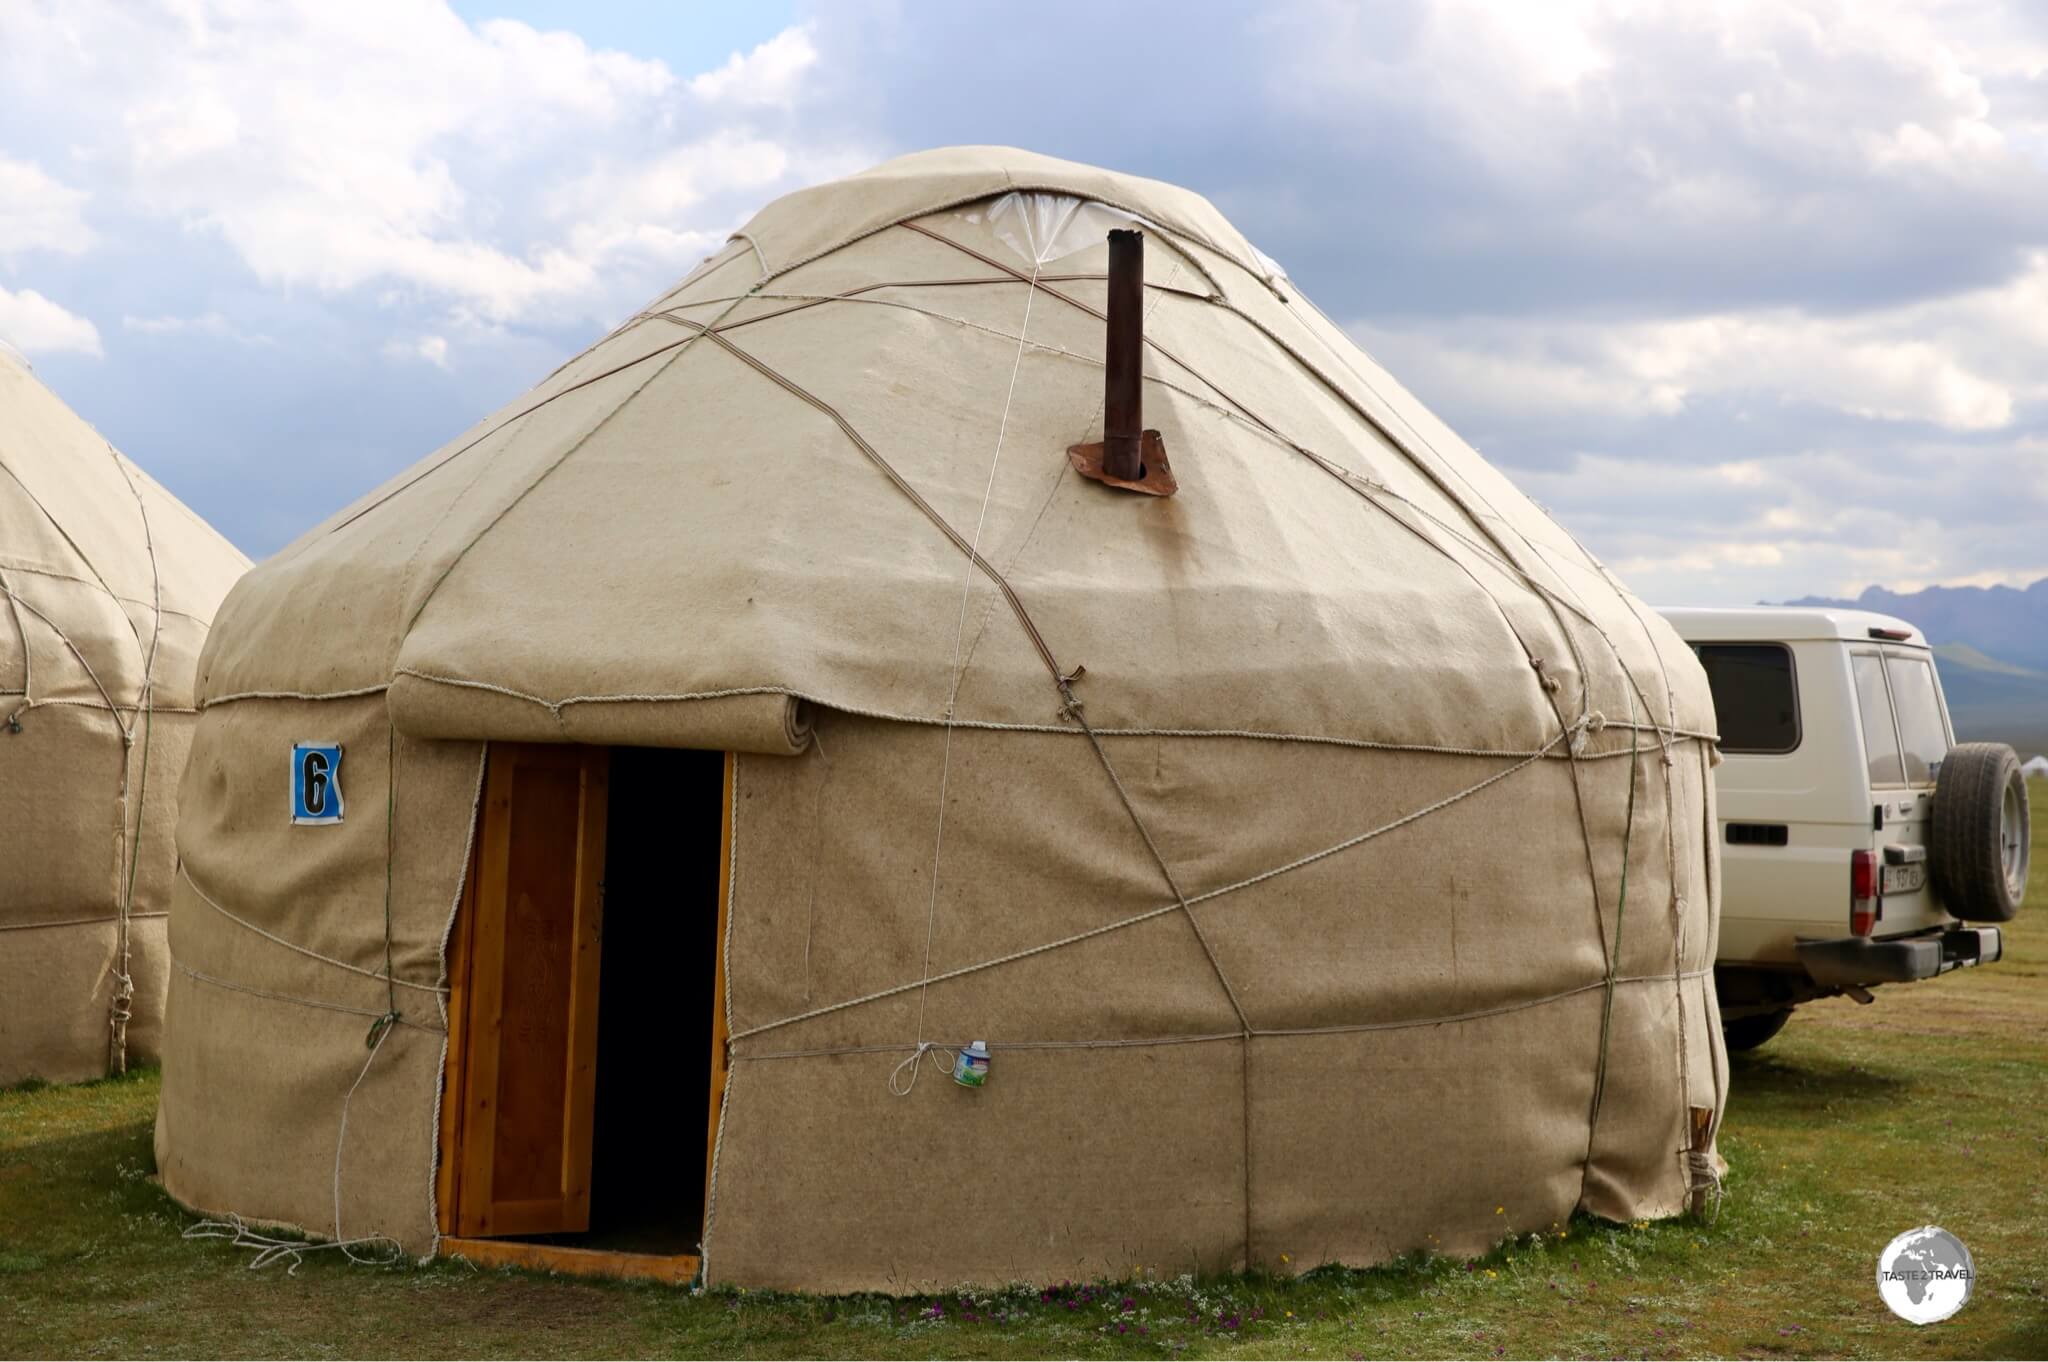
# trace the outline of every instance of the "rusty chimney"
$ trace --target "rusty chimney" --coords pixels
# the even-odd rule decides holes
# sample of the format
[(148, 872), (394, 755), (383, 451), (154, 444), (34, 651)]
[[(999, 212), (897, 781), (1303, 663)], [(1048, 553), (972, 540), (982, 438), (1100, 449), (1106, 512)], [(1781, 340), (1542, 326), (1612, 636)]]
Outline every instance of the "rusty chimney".
[(1109, 476), (1134, 483), (1142, 477), (1142, 381), (1144, 238), (1138, 230), (1112, 230), (1109, 235), (1103, 470)]
[(1108, 233), (1109, 260), (1107, 282), (1105, 381), (1102, 442), (1069, 446), (1069, 462), (1079, 474), (1115, 489), (1158, 497), (1172, 496), (1178, 487), (1159, 431), (1144, 429), (1142, 401), (1144, 300), (1144, 238), (1138, 230), (1114, 230)]

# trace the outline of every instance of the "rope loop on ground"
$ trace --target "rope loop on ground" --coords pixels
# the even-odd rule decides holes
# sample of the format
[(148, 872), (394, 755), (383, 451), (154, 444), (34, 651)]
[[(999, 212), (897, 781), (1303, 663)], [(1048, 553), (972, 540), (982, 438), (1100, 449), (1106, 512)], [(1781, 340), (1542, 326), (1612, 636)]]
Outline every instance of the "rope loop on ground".
[(288, 1263), (287, 1275), (294, 1276), (308, 1254), (337, 1250), (352, 1262), (364, 1265), (395, 1266), (406, 1260), (403, 1246), (389, 1236), (375, 1235), (348, 1240), (316, 1241), (263, 1234), (251, 1229), (239, 1215), (229, 1213), (219, 1217), (202, 1220), (188, 1227), (181, 1236), (186, 1240), (219, 1239), (227, 1241), (230, 1248), (257, 1250), (255, 1257), (245, 1265), (250, 1270), (261, 1270), (281, 1261)]

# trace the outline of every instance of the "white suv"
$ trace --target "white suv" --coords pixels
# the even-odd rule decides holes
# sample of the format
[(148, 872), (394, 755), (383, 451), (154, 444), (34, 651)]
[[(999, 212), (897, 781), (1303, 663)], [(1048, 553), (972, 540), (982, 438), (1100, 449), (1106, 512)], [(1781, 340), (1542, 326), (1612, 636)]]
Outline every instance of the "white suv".
[(1669, 608), (1661, 612), (1698, 654), (1711, 683), (1724, 759), (1716, 773), (1723, 876), (1716, 982), (1729, 1047), (1750, 1050), (1777, 1034), (1797, 1004), (1840, 993), (1870, 1003), (1872, 985), (1914, 981), (2000, 958), (2003, 938), (1994, 924), (2012, 919), (2025, 892), (2029, 846), (2029, 799), (2016, 755), (2003, 744), (1955, 744), (1931, 649), (1917, 629), (1892, 617), (1851, 610), (1757, 607), (1733, 609)]

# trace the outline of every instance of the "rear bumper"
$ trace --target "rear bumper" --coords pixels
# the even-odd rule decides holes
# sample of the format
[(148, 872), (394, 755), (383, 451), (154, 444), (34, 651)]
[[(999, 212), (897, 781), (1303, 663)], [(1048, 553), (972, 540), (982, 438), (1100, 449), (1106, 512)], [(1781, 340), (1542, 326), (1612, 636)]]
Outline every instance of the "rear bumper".
[(1997, 961), (2002, 953), (2002, 934), (1996, 926), (1959, 927), (1892, 939), (1847, 938), (1799, 941), (1796, 948), (1801, 963), (1817, 983), (1835, 986), (1857, 986), (1918, 981), (1962, 967)]

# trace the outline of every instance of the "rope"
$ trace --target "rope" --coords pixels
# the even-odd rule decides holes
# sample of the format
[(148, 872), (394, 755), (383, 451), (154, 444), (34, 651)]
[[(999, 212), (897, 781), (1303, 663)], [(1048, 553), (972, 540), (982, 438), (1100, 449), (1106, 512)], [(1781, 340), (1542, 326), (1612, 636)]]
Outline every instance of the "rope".
[[(42, 697), (24, 704), (15, 712), (24, 714), (32, 709), (70, 707), (106, 712), (117, 717), (124, 713), (135, 715), (140, 713), (139, 707), (132, 705), (110, 705), (89, 698), (67, 697)], [(151, 706), (154, 712), (168, 714), (198, 714), (199, 710), (192, 707), (157, 704)], [(0, 689), (0, 697), (19, 696), (26, 698), (26, 691)], [(21, 727), (16, 723), (10, 731), (19, 732)], [(0, 718), (0, 725), (7, 721)]]
[[(259, 1250), (245, 1266), (250, 1270), (260, 1270), (280, 1261), (288, 1261), (287, 1276), (294, 1276), (308, 1254), (338, 1249), (353, 1262), (395, 1265), (404, 1259), (402, 1246), (387, 1236), (377, 1235), (348, 1240), (315, 1241), (266, 1235), (252, 1230), (238, 1214), (228, 1213), (219, 1217), (202, 1220), (187, 1228), (181, 1237), (188, 1240), (224, 1239), (230, 1248)], [(357, 1256), (355, 1251), (369, 1245), (385, 1245), (387, 1256), (374, 1258)]]
[(429, 985), (396, 978), (388, 973), (381, 973), (318, 952), (274, 933), (227, 909), (207, 893), (191, 876), (188, 864), (181, 860), (178, 866), (178, 873), (202, 902), (223, 916), (252, 932), (282, 947), (327, 965), (377, 981), (424, 992), (446, 994), (445, 983)]
[[(940, 726), (947, 722), (945, 716), (901, 713), (783, 685), (731, 687), (699, 691), (570, 696), (555, 700), (495, 683), (438, 675), (407, 666), (393, 668), (394, 674), (436, 684), (486, 691), (542, 706), (558, 719), (561, 712), (574, 705), (622, 703), (677, 703), (753, 695), (781, 695), (821, 708), (893, 722)], [(1265, 741), (1310, 743), (1374, 750), (1488, 758), (1520, 758), (1549, 748), (1495, 749), (1439, 744), (1397, 742), (1321, 734), (1302, 734), (1264, 730), (1137, 726), (1097, 726), (1094, 731), (1101, 737), (1156, 737), (1235, 738)], [(1029, 723), (956, 717), (953, 726), (986, 730), (1080, 735), (1073, 724)], [(379, 686), (367, 692), (296, 696), (285, 693), (250, 693), (208, 702), (208, 707), (231, 699), (278, 698), (330, 699), (383, 691), (389, 687)], [(1690, 730), (1671, 729), (1672, 736), (1717, 742), (1718, 735)], [(1624, 750), (1582, 753), (1586, 760), (1626, 755)], [(1620, 720), (1608, 720), (1607, 728), (1625, 728)]]
[(202, 701), (199, 706), (201, 712), (217, 705), (254, 700), (307, 700), (318, 701), (354, 698), (385, 693), (389, 688), (388, 681), (368, 686), (331, 692), (304, 692), (284, 690), (259, 690), (231, 693)]
[[(1333, 1024), (1319, 1027), (1253, 1027), (1253, 1037), (1325, 1036), (1405, 1030), (1463, 1024), (1543, 1007), (1607, 988), (1608, 982), (1604, 976), (1551, 994), (1464, 1012), (1383, 1021)], [(1067, 1051), (1155, 1047), (1240, 1041), (1243, 1031), (1230, 1031), (1116, 1038), (1081, 1038), (1057, 1040), (988, 1040), (991, 1047), (1009, 1051)], [(883, 1043), (809, 1047), (732, 1055), (733, 1062), (781, 1060), (896, 1053), (901, 1045)], [(1670, 977), (1660, 973), (1617, 977), (1616, 986), (1664, 985)], [(934, 1047), (942, 1049), (966, 1043), (960, 1040), (933, 1040)], [(1711, 974), (1711, 968), (1687, 972), (1685, 979), (1701, 979)]]
[[(67, 919), (44, 922), (0, 923), (0, 932), (26, 930), (52, 929), (84, 925), (99, 925), (114, 922), (118, 919), (113, 914), (99, 917)], [(128, 914), (131, 921), (169, 917), (168, 912), (158, 911)]]
[[(123, 721), (121, 709), (81, 649), (64, 629), (0, 578), (0, 593), (6, 596), (23, 645), (23, 704), (7, 715), (6, 728), (18, 734), (20, 714), (42, 704), (31, 695), (31, 651), (21, 613), (26, 610), (52, 631), (77, 661), (98, 693), (122, 741), (122, 760), (116, 802), (121, 832), (121, 856), (127, 863), (117, 871), (120, 896), (115, 903), (116, 943), (109, 973), (113, 983), (109, 1005), (107, 1066), (111, 1073), (127, 1071), (127, 1029), (133, 1009), (132, 944), (129, 928), (139, 864), (153, 728), (154, 671), (163, 625), (162, 582), (147, 505), (126, 464), (110, 444), (103, 445), (136, 504), (152, 578), (152, 635), (145, 649), (140, 630), (121, 597), (76, 540), (21, 477), (1, 460), (0, 466), (71, 551), (93, 580), (74, 578), (82, 584), (97, 584), (129, 627), (142, 663), (142, 677), (130, 720)], [(129, 768), (138, 722), (142, 735), (134, 818), (129, 818)]]
[(22, 687), (20, 693), (25, 705), (7, 715), (6, 724), (10, 732), (18, 733), (22, 730), (17, 718), (22, 709), (33, 708), (33, 693), (32, 653), (18, 598), (8, 582), (5, 571), (0, 569), (0, 595), (4, 595), (9, 604), (11, 616), (15, 623), (22, 650)]
[(908, 982), (731, 1033), (734, 1041), (899, 995), (928, 984), (941, 983), (1066, 947), (1221, 898), (1298, 869), (1394, 831), (1477, 794), (1542, 759), (1553, 748), (1568, 740), (1562, 733), (1545, 748), (1475, 784), (1382, 825), (1270, 869), (1223, 886), (1176, 901), (1064, 937), (984, 961), (935, 974), (925, 980)]
[[(1677, 1020), (1677, 1046), (1679, 1110), (1681, 1126), (1690, 1120), (1690, 1066), (1687, 1011), (1682, 975), (1686, 944), (1687, 899), (1678, 890), (1676, 834), (1677, 815), (1671, 780), (1674, 763), (1671, 740), (1660, 733), (1661, 760), (1665, 771), (1667, 878), (1671, 891), (1671, 912), (1673, 927), (1673, 982)], [(1599, 561), (1586, 554), (1627, 606), (1655, 656), (1666, 693), (1666, 714), (1676, 721), (1677, 701), (1662, 649), (1635, 602)], [(1710, 1041), (1709, 1056), (1716, 1111), (1720, 1110), (1724, 1101), (1717, 1065), (1713, 1061)], [(1718, 1168), (1709, 1168), (1713, 1181), (1713, 1212), (1709, 1219), (1717, 1218), (1722, 1192)], [(1691, 861), (1687, 858), (1687, 887), (1694, 890)], [(1688, 1173), (1688, 1192), (1699, 1189), (1695, 1177)], [(1712, 779), (1711, 772), (1702, 767), (1702, 782)], [(1711, 837), (1713, 829), (1704, 830)]]
[(968, 561), (963, 573), (946, 707), (941, 770), (923, 957), (924, 984), (919, 988), (915, 1049), (888, 1079), (889, 1092), (900, 1097), (909, 1096), (923, 1067), (921, 1062), (932, 1049), (923, 1037), (936, 909), (940, 885), (942, 855), (950, 773), (950, 757), (954, 727), (952, 721), (964, 675), (961, 659), (968, 609), (980, 543), (998, 470), (1024, 352), (1024, 342), (1037, 292), (1038, 263), (1034, 264), (1017, 345), (975, 526), (968, 544)]
[(387, 985), (387, 1012), (371, 1026), (366, 1042), (374, 1052), (390, 1025), (402, 1018), (396, 996), (396, 984), (393, 960), (392, 898), (395, 852), (395, 815), (398, 774), (395, 750), (396, 727), (387, 720), (387, 811), (383, 925), (385, 965), (384, 979)]
[(1598, 1056), (1589, 1122), (1588, 1144), (1590, 1149), (1604, 1097), (1604, 1087), (1609, 1056), (1615, 980), (1620, 960), (1623, 920), (1627, 899), (1628, 874), (1636, 798), (1639, 763), (1636, 757), (1637, 734), (1631, 727), (1631, 754), (1620, 880), (1612, 948), (1610, 952), (1605, 996), (1602, 1013)]
[[(16, 609), (25, 609), (54, 633), (76, 659), (104, 702), (103, 707), (112, 714), (117, 728), (124, 738), (128, 736), (130, 727), (120, 721), (120, 707), (115, 701), (84, 654), (59, 625), (27, 599), (9, 588), (8, 594)], [(33, 708), (52, 701), (32, 702), (23, 708)]]
[[(237, 992), (274, 1001), (368, 1018), (377, 1021), (387, 1015), (376, 1011), (323, 1000), (261, 989), (202, 972), (173, 958), (172, 966), (192, 979), (228, 991)], [(435, 1034), (443, 1034), (439, 1029), (401, 1017), (391, 1024), (405, 1026)]]
[[(123, 827), (128, 862), (123, 893), (118, 908), (116, 963), (113, 970), (115, 987), (110, 1008), (110, 1065), (115, 1073), (125, 1073), (127, 1066), (127, 1028), (132, 1016), (134, 985), (132, 974), (132, 946), (129, 920), (139, 866), (153, 725), (154, 668), (162, 634), (163, 615), (161, 574), (146, 504), (118, 453), (107, 444), (109, 454), (136, 502), (152, 577), (152, 637), (143, 661), (143, 676), (137, 699), (143, 733), (132, 834), (124, 810)], [(129, 745), (125, 732), (121, 801), (126, 806), (126, 755)], [(125, 609), (122, 616), (128, 619), (140, 651), (141, 639)]]
[(1049, 673), (1057, 680), (1063, 675), (1049, 648), (1008, 580), (939, 514), (908, 480), (834, 407), (709, 327), (696, 332), (709, 338), (755, 370), (834, 421), (851, 442), (941, 531), (981, 569), (1005, 596)]
[[(90, 587), (99, 586), (121, 605), (150, 609), (153, 602), (135, 597), (114, 593), (97, 579), (42, 566), (32, 562), (8, 559), (0, 552), (0, 561), (6, 569), (38, 577)], [(163, 616), (180, 618), (195, 625), (203, 631), (209, 628), (209, 620), (189, 612), (165, 605), (160, 611)]]

